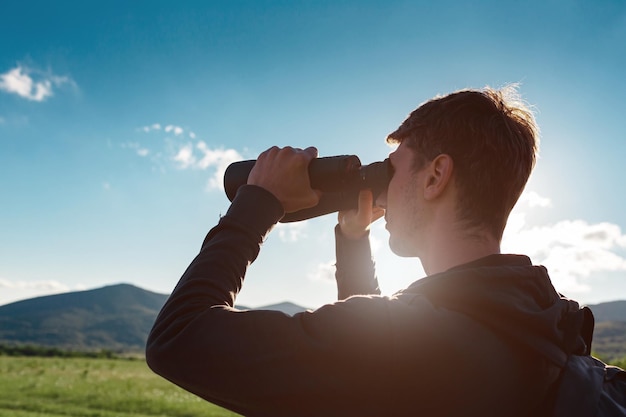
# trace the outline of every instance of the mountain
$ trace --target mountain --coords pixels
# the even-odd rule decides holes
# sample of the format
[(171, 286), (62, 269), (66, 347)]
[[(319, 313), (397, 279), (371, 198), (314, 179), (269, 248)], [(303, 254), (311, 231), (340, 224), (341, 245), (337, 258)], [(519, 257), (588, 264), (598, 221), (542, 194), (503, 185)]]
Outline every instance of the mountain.
[[(76, 350), (98, 350), (103, 349), (126, 352), (139, 352), (143, 351), (148, 334), (159, 311), (167, 299), (168, 295), (155, 293), (127, 284), (119, 284), (91, 290), (39, 297), (0, 306), (0, 344), (30, 344)], [(282, 311), (291, 315), (306, 309), (291, 303), (283, 303), (261, 308)]]
[[(143, 352), (147, 336), (158, 313), (169, 295), (151, 292), (128, 284), (119, 284), (96, 289), (34, 298), (0, 306), (0, 344), (27, 344), (75, 350), (98, 350), (105, 349), (117, 352)], [(626, 300), (590, 305), (596, 319), (593, 346), (594, 352), (602, 358), (621, 358), (626, 356)], [(305, 308), (288, 302), (256, 308), (266, 310), (278, 310), (290, 315), (306, 310)], [(248, 307), (238, 306), (247, 311)]]
[(621, 301), (607, 302), (595, 305), (589, 305), (594, 315), (596, 322), (613, 321), (622, 321), (626, 322), (626, 299)]
[[(289, 315), (294, 315), (294, 314), (308, 310), (308, 309), (293, 303), (289, 302), (284, 302), (282, 303), (274, 304), (257, 308), (254, 310), (273, 310), (280, 311)], [(241, 306), (237, 306), (238, 309), (247, 310), (251, 308)]]
[(8, 343), (31, 344), (80, 350), (91, 349), (129, 350), (136, 351), (143, 350), (147, 333), (167, 296), (151, 292), (126, 284), (120, 284), (91, 290), (40, 297), (17, 302), (0, 307), (0, 343)]
[(592, 349), (595, 354), (605, 360), (620, 359), (626, 357), (626, 301), (613, 301), (589, 306), (594, 315), (595, 320), (594, 337), (593, 335)]

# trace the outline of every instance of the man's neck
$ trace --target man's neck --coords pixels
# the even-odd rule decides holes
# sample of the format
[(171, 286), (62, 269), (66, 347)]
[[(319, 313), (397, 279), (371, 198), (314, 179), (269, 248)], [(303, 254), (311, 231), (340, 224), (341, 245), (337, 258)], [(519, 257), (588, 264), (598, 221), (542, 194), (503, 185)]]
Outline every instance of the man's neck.
[(490, 233), (482, 232), (474, 233), (470, 234), (466, 232), (450, 230), (449, 233), (440, 233), (431, 237), (428, 248), (420, 258), (423, 267), (427, 275), (430, 275), (445, 271), (456, 266), (464, 264), (487, 256), (500, 253), (500, 244), (498, 240), (492, 237)]

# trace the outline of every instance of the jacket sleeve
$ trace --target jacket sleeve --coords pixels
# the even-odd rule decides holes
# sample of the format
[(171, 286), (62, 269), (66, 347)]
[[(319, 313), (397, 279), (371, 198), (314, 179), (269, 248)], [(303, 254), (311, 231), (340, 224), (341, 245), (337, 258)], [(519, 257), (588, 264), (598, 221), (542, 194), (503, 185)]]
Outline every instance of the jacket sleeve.
[(336, 256), (336, 280), (338, 291), (338, 299), (342, 300), (354, 295), (379, 295), (380, 291), (375, 271), (375, 265), (371, 253), (371, 249), (369, 241), (369, 232), (360, 239), (349, 239), (344, 236), (340, 229), (339, 224), (335, 228)]
[[(159, 314), (147, 341), (146, 360), (153, 371), (185, 389), (209, 401), (247, 416), (355, 415), (355, 404), (369, 405), (363, 398), (363, 392), (384, 392), (389, 381), (387, 376), (389, 332), (387, 306), (382, 298), (358, 297), (293, 316), (274, 311), (240, 311), (233, 308), (235, 297), (241, 287), (247, 267), (257, 257), (263, 238), (283, 214), (281, 205), (270, 193), (258, 187), (244, 186), (239, 191), (227, 213), (207, 235), (200, 252), (187, 269)], [(372, 413), (381, 411), (370, 407)]]

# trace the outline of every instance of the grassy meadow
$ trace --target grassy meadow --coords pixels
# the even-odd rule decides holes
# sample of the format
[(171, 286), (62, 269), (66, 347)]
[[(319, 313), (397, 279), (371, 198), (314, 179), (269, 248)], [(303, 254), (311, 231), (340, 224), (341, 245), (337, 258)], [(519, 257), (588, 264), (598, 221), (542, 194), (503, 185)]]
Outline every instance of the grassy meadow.
[(152, 373), (143, 360), (45, 357), (13, 357), (0, 355), (0, 417), (59, 417), (64, 416), (87, 417), (147, 417), (151, 416), (184, 417), (202, 416), (217, 417), (238, 415), (213, 405), (190, 394)]
[[(216, 417), (239, 416), (192, 395), (152, 373), (143, 360), (101, 358), (4, 356), (0, 355), (0, 417), (157, 417), (192, 417), (199, 416)], [(620, 366), (626, 366), (626, 360), (613, 363)]]

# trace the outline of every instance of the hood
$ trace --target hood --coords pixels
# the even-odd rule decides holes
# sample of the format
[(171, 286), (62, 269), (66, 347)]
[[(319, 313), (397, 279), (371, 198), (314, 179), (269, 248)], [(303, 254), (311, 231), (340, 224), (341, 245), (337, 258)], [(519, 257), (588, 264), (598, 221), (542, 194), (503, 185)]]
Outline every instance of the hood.
[(498, 333), (542, 354), (559, 366), (564, 366), (569, 353), (586, 354), (590, 352), (591, 336), (593, 329), (593, 316), (588, 308), (582, 309), (576, 301), (562, 297), (553, 287), (545, 267), (533, 265), (528, 257), (520, 255), (491, 255), (475, 261), (455, 267), (447, 271), (424, 278), (412, 284), (403, 293), (421, 294), (427, 297), (435, 307), (439, 307), (460, 312), (488, 326)]

